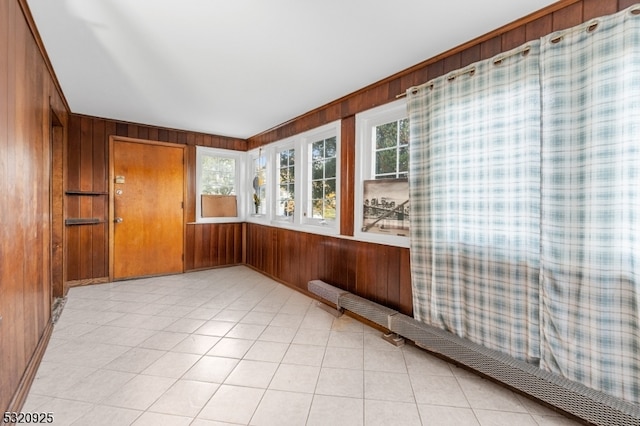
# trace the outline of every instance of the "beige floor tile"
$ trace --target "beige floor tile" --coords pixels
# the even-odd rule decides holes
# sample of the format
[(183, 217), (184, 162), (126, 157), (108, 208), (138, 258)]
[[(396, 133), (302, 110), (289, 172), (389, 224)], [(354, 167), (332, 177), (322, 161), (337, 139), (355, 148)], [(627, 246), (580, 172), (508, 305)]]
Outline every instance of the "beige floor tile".
[(287, 352), (282, 360), (282, 363), (289, 364), (316, 366), (321, 366), (324, 358), (325, 348), (321, 346), (310, 345), (306, 344), (292, 344), (288, 346)]
[(364, 370), (407, 374), (407, 369), (405, 363), (405, 359), (401, 351), (388, 351), (366, 350), (364, 352)]
[(150, 337), (138, 345), (140, 347), (151, 349), (163, 350), (167, 351), (172, 349), (174, 347), (190, 335), (186, 333), (179, 333), (163, 331), (158, 331)]
[(411, 375), (410, 380), (413, 388), (415, 399), (418, 404), (444, 405), (455, 407), (463, 407), (470, 408), (469, 403), (461, 389), (456, 378), (443, 376), (429, 376)]
[(111, 406), (98, 405), (92, 407), (87, 413), (74, 422), (73, 426), (87, 426), (85, 425), (98, 426), (130, 425), (145, 412), (141, 411), (115, 407)]
[(56, 326), (24, 407), (33, 412), (54, 412), (57, 425), (189, 424), (193, 426), (252, 425), (374, 425), (378, 424), (460, 426), (531, 424), (569, 426), (577, 423), (478, 376), (432, 356), (409, 342), (398, 348), (383, 340), (381, 332), (347, 315), (336, 318), (318, 307), (316, 301), (245, 267), (241, 266), (167, 276), (72, 288), (61, 317)]
[(414, 395), (408, 374), (372, 371), (364, 371), (364, 395), (365, 399), (415, 403)]
[(150, 406), (175, 383), (176, 379), (156, 376), (138, 375), (103, 401), (103, 405), (110, 405), (123, 408), (128, 408), (138, 410), (145, 410)]
[(252, 324), (236, 324), (226, 335), (226, 337), (242, 339), (256, 340), (262, 333), (266, 327), (262, 325)]
[(320, 372), (315, 392), (318, 395), (324, 395), (357, 398), (364, 398), (364, 374), (362, 370), (356, 370), (336, 368), (329, 368), (323, 367)]
[(204, 356), (197, 361), (190, 370), (186, 372), (182, 378), (189, 380), (202, 381), (212, 383), (223, 383), (232, 370), (235, 368), (239, 360), (231, 358), (208, 356)]
[(363, 349), (344, 348), (334, 347), (327, 347), (325, 353), (322, 366), (324, 367), (337, 368), (343, 368), (361, 370), (363, 369)]
[(254, 340), (230, 338), (223, 338), (206, 354), (212, 356), (216, 356), (242, 359), (254, 343)]
[(60, 398), (95, 403), (99, 403), (136, 376), (136, 374), (123, 372), (101, 369), (81, 379), (72, 386), (58, 392), (56, 396)]
[(289, 347), (289, 343), (283, 343), (267, 341), (256, 341), (246, 354), (243, 359), (252, 360), (274, 362), (278, 363), (281, 362)]
[(291, 343), (297, 332), (297, 328), (283, 327), (268, 325), (258, 338), (258, 340), (285, 343)]
[(218, 384), (184, 380), (177, 380), (149, 409), (149, 411), (188, 417), (195, 417), (208, 401), (218, 388)]
[(202, 355), (174, 352), (168, 352), (158, 359), (142, 372), (142, 374), (165, 377), (177, 379), (181, 377), (199, 361)]
[(529, 413), (516, 394), (509, 390), (485, 379), (479, 378), (459, 378), (458, 381), (469, 403), (472, 408), (504, 411), (525, 413)]
[(322, 346), (323, 347), (327, 345), (328, 340), (330, 333), (330, 329), (321, 329), (303, 328), (301, 327), (297, 332), (292, 342), (292, 343), (297, 344), (302, 344)]
[(140, 373), (166, 353), (166, 351), (135, 347), (128, 350), (128, 351), (116, 358), (104, 367), (105, 369), (135, 373)]
[(320, 395), (315, 395), (313, 399), (307, 423), (307, 426), (325, 426), (345, 425), (356, 426), (364, 424), (364, 404), (362, 399)]
[(278, 366), (277, 363), (259, 361), (243, 360), (245, 359), (239, 361), (239, 363), (226, 379), (224, 383), (230, 385), (253, 387), (265, 389), (268, 387), (273, 377)]
[(286, 392), (278, 390), (267, 390), (256, 410), (249, 424), (259, 426), (293, 426), (304, 425), (306, 422), (313, 396), (309, 394)]
[[(391, 425), (414, 426), (420, 426), (422, 425), (419, 413), (416, 404), (410, 403), (383, 401), (365, 400), (364, 405), (364, 424), (368, 426), (386, 426)], [(467, 425), (461, 424), (455, 426), (465, 426)], [(437, 422), (432, 424), (440, 426)]]
[(337, 331), (331, 330), (327, 346), (334, 347), (349, 348), (362, 349), (364, 344), (363, 341), (364, 336), (362, 332)]
[(516, 413), (510, 412), (479, 409), (473, 409), (474, 412), (481, 426), (511, 426), (515, 425), (522, 426), (538, 426), (537, 422), (533, 419), (533, 417), (527, 413)]
[(213, 396), (198, 415), (199, 419), (222, 421), (223, 422), (242, 424), (248, 424), (253, 416), (256, 409), (261, 400), (265, 390), (256, 388), (222, 385)]
[(320, 371), (319, 367), (299, 365), (284, 364), (280, 364), (269, 385), (270, 389), (294, 392), (309, 393), (314, 393), (318, 379)]
[(179, 352), (196, 354), (203, 355), (210, 351), (220, 340), (220, 337), (203, 335), (191, 334), (171, 349), (172, 352)]
[(191, 418), (172, 415), (152, 412), (145, 412), (131, 425), (136, 426), (186, 426), (190, 425), (193, 419)]
[(418, 407), (423, 425), (454, 426), (479, 426), (479, 423), (473, 411), (469, 408), (454, 407), (437, 405), (418, 404)]

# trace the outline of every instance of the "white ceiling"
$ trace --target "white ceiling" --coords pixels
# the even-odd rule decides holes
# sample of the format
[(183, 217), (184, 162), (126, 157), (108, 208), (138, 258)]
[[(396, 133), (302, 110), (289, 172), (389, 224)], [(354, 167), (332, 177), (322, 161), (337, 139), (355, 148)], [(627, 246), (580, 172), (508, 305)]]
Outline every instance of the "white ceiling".
[(60, 0), (27, 0), (56, 74), (72, 112), (129, 122), (243, 138), (252, 136), (362, 88), (551, 4), (555, 0), (465, 0), (443, 1), (414, 0)]

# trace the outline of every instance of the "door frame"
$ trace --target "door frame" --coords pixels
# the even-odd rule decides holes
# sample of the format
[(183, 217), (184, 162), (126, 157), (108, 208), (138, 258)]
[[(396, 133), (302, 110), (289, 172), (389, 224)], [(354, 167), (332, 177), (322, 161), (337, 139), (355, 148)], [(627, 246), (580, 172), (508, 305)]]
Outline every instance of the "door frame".
[(187, 145), (167, 142), (156, 141), (112, 135), (109, 135), (109, 183), (108, 187), (109, 194), (108, 221), (109, 225), (108, 234), (109, 243), (108, 256), (109, 282), (114, 281), (114, 253), (115, 211), (115, 176), (114, 149), (115, 143), (119, 142), (136, 143), (157, 146), (164, 146), (183, 149), (183, 192), (182, 249), (183, 254), (182, 265), (182, 271), (184, 274), (186, 237), (187, 209), (187, 185), (189, 162), (188, 164)]

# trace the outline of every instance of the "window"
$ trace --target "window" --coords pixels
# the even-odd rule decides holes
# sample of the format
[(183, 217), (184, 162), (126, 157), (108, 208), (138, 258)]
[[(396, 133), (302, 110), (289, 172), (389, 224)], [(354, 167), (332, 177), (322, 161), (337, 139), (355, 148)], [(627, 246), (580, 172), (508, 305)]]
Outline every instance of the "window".
[(245, 199), (253, 201), (253, 196), (257, 194), (261, 201), (259, 212), (255, 214), (254, 205), (246, 207), (251, 213), (246, 220), (254, 222), (263, 222), (270, 221), (271, 225), (295, 228), (308, 232), (334, 235), (339, 233), (339, 190), (340, 186), (339, 167), (340, 120), (262, 147), (248, 153), (249, 170), (247, 175), (254, 186), (247, 191), (252, 195)]
[(307, 210), (310, 220), (316, 220), (321, 224), (327, 224), (326, 220), (335, 221), (336, 218), (337, 196), (337, 140), (336, 136), (330, 136), (310, 143), (310, 162), (309, 166), (310, 174), (308, 193), (309, 194)]
[(221, 222), (238, 220), (241, 216), (242, 198), (237, 196), (242, 187), (241, 176), (243, 152), (209, 148), (197, 146), (196, 151), (196, 221), (203, 222)]
[(277, 151), (278, 171), (278, 186), (277, 191), (278, 197), (275, 216), (280, 219), (292, 222), (294, 218), (295, 208), (295, 175), (296, 177), (295, 159), (296, 153), (294, 147), (288, 147)]
[(267, 211), (268, 200), (267, 195), (267, 157), (265, 152), (261, 149), (254, 153), (250, 153), (250, 181), (252, 185), (252, 192), (250, 202), (250, 214), (264, 216)]
[[(356, 238), (363, 240), (405, 247), (409, 247), (408, 229), (409, 217), (408, 184), (397, 179), (408, 179), (409, 155), (409, 125), (405, 98), (361, 113), (356, 115), (356, 165), (355, 206), (354, 213)], [(385, 191), (391, 191), (396, 197), (389, 197)], [(382, 181), (395, 179), (387, 185)], [(381, 184), (374, 184), (373, 181), (381, 181)]]

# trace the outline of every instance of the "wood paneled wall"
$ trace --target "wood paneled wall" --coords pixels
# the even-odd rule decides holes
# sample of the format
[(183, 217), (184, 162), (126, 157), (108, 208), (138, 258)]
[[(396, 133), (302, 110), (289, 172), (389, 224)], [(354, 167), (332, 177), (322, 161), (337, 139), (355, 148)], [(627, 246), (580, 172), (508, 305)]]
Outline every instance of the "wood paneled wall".
[(506, 23), (503, 27), (397, 73), (358, 91), (343, 97), (289, 121), (282, 125), (248, 139), (248, 149), (254, 149), (265, 144), (280, 140), (339, 119), (344, 119), (363, 111), (395, 100), (397, 95), (402, 94), (409, 88), (480, 60), (486, 59), (557, 30), (565, 29), (599, 16), (610, 14), (637, 3), (637, 0), (561, 0), (544, 9), (512, 23)]
[(249, 223), (246, 232), (247, 248), (246, 263), (251, 266), (274, 278), (306, 293), (308, 280), (319, 279), (376, 302), (398, 310), (408, 315), (412, 315), (412, 297), (411, 293), (408, 249), (313, 234)]
[(0, 412), (20, 408), (39, 360), (37, 354), (42, 353), (51, 331), (51, 285), (52, 257), (51, 198), (52, 154), (50, 133), (53, 112), (64, 129), (67, 123), (67, 110), (63, 99), (40, 51), (32, 29), (30, 15), (23, 12), (22, 3), (17, 0), (0, 1), (0, 286)]
[(199, 224), (189, 223), (186, 229), (185, 270), (195, 270), (228, 265), (239, 264), (243, 263), (243, 249), (244, 227), (242, 223), (215, 224)]
[[(187, 154), (188, 175), (186, 208), (188, 221), (195, 220), (195, 145), (246, 151), (246, 140), (167, 129), (72, 114), (69, 121), (66, 190), (88, 192), (92, 195), (66, 195), (66, 218), (96, 218), (102, 221), (94, 225), (66, 226), (67, 255), (66, 260), (67, 281), (68, 285), (105, 281), (109, 276), (108, 242), (108, 143), (110, 135), (122, 136), (152, 141), (168, 142), (188, 145)], [(185, 269), (189, 270), (240, 263), (242, 249), (241, 224), (186, 224), (185, 255)]]
[[(363, 183), (354, 181), (353, 170), (356, 158), (355, 114), (393, 101), (409, 88), (480, 60), (487, 59), (555, 31), (572, 27), (595, 17), (614, 13), (634, 4), (638, 0), (563, 0), (519, 20), (407, 69), (292, 120), (276, 128), (249, 138), (248, 143), (250, 149), (283, 139), (338, 119), (342, 119), (341, 184), (341, 235), (352, 236), (354, 219), (353, 207), (355, 186)], [(248, 225), (246, 260), (248, 264), (280, 280), (304, 290), (309, 279), (320, 279), (405, 313), (411, 314), (411, 291), (408, 250), (335, 238), (317, 236), (256, 225)]]

